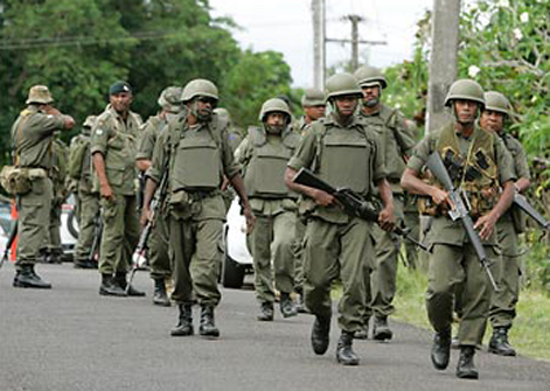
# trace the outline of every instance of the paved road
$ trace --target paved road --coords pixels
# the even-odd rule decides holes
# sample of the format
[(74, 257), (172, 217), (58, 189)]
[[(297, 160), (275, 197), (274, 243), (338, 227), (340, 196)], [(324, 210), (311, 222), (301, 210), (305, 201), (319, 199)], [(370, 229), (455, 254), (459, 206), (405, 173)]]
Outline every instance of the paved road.
[[(277, 312), (275, 322), (261, 324), (255, 320), (256, 306), (252, 290), (224, 290), (222, 303), (216, 314), (222, 337), (217, 341), (207, 341), (198, 336), (182, 338), (169, 337), (169, 329), (176, 323), (177, 309), (153, 307), (149, 293), (147, 298), (108, 298), (97, 295), (99, 276), (96, 271), (74, 270), (70, 264), (58, 265), (38, 265), (37, 270), (55, 285), (51, 291), (12, 289), (13, 265), (6, 265), (0, 271), (0, 391), (72, 391), (87, 390), (143, 391), (292, 390), (451, 390), (550, 391), (550, 364), (523, 358), (501, 358), (482, 352), (475, 357), (482, 374), (479, 381), (460, 380), (455, 377), (456, 351), (447, 371), (439, 372), (432, 368), (429, 358), (431, 334), (427, 331), (403, 324), (394, 324), (395, 338), (391, 343), (377, 343), (373, 341), (357, 341), (354, 346), (361, 359), (360, 367), (343, 367), (335, 363), (334, 352), (338, 331), (333, 326), (331, 345), (325, 357), (315, 356), (309, 345), (309, 334), (312, 318), (307, 315), (283, 321)], [(151, 283), (146, 273), (138, 273), (135, 285), (150, 292)]]

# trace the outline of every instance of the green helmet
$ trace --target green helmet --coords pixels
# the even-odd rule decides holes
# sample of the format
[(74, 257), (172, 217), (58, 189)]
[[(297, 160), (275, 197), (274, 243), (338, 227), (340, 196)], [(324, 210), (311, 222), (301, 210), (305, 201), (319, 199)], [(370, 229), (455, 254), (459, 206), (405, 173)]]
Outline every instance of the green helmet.
[(183, 103), (187, 103), (196, 97), (201, 96), (209, 97), (218, 101), (219, 99), (218, 94), (218, 90), (214, 83), (208, 80), (204, 79), (194, 79), (187, 83), (184, 88), (181, 96), (181, 100)]
[(489, 91), (484, 94), (485, 100), (485, 110), (489, 110), (501, 113), (508, 116), (509, 112), (510, 104), (507, 98), (502, 94), (498, 92), (494, 91)]
[(218, 107), (213, 110), (213, 111), (224, 123), (228, 123), (228, 125), (231, 121), (231, 118), (229, 113), (227, 109), (226, 108)]
[(53, 98), (47, 86), (43, 85), (35, 85), (30, 88), (27, 101), (26, 99), (26, 104), (50, 104), (54, 102)]
[(95, 125), (97, 118), (98, 117), (94, 115), (91, 115), (87, 116), (83, 124), (83, 127), (86, 127), (91, 129)]
[(159, 97), (158, 102), (159, 106), (165, 110), (169, 111), (173, 113), (179, 113), (182, 109), (181, 101), (182, 89), (181, 87), (171, 86), (163, 90)]
[(387, 82), (385, 78), (380, 69), (374, 67), (368, 66), (362, 66), (355, 71), (354, 76), (361, 87), (368, 87), (376, 85), (380, 85), (383, 90), (387, 87)]
[(287, 115), (289, 120), (292, 115), (290, 111), (289, 107), (285, 101), (279, 98), (271, 98), (264, 102), (261, 108), (259, 118), (260, 121), (263, 122), (268, 114), (274, 112), (281, 112)]
[(352, 74), (346, 73), (341, 73), (331, 76), (326, 82), (327, 100), (341, 96), (352, 95), (356, 96), (359, 98), (363, 98), (363, 93), (356, 80)]
[(325, 105), (326, 103), (325, 93), (323, 91), (316, 89), (306, 89), (302, 97), (301, 102), (302, 106), (318, 106)]
[(450, 106), (452, 101), (457, 100), (467, 100), (476, 102), (482, 105), (482, 110), (485, 105), (484, 91), (481, 86), (476, 82), (472, 80), (468, 79), (462, 79), (454, 82), (451, 86), (445, 100), (445, 106)]

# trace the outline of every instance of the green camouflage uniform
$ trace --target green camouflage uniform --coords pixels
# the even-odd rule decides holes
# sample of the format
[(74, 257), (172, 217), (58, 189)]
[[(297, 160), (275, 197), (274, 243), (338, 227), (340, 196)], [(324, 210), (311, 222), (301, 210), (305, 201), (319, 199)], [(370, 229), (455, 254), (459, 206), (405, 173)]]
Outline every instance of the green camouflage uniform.
[[(130, 259), (139, 239), (140, 226), (137, 212), (136, 189), (137, 169), (135, 163), (141, 120), (137, 114), (129, 112), (126, 122), (109, 104), (106, 109), (98, 118), (92, 132), (91, 147), (91, 154), (100, 153), (104, 156), (106, 174), (110, 186), (114, 194), (114, 199), (110, 200), (104, 199), (100, 200), (104, 225), (101, 246), (99, 264), (99, 273), (106, 275), (116, 273), (126, 273), (129, 269)], [(94, 190), (99, 191), (99, 183), (96, 176), (94, 180)]]

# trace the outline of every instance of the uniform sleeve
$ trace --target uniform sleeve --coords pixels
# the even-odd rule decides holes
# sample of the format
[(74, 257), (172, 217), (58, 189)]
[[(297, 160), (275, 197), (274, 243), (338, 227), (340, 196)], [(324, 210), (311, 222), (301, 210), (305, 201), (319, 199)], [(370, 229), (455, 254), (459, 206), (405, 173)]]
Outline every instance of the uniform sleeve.
[(307, 131), (301, 140), (293, 156), (288, 163), (287, 166), (297, 171), (304, 167), (310, 168), (313, 161), (316, 153), (317, 144), (316, 146), (316, 136), (314, 131), (311, 128), (310, 131)]
[(227, 129), (222, 130), (221, 144), (222, 142), (222, 160), (223, 170), (226, 177), (230, 179), (240, 172), (241, 168), (240, 164), (236, 160), (233, 154), (233, 152), (229, 144)]
[(375, 151), (375, 156), (373, 162), (374, 167), (373, 168), (373, 179), (372, 179), (375, 183), (382, 179), (384, 179), (389, 175), (385, 167), (384, 160), (385, 153), (384, 150), (384, 145), (381, 138), (375, 135), (374, 140), (376, 148)]
[(426, 163), (431, 153), (429, 136), (427, 136), (413, 149), (413, 153), (406, 167), (420, 173), (422, 169)]
[(498, 169), (499, 180), (501, 184), (503, 184), (511, 180), (516, 180), (516, 177), (514, 167), (514, 161), (512, 156), (505, 146), (503, 141), (498, 137), (494, 137), (496, 162)]
[(518, 140), (515, 140), (517, 145), (517, 152), (514, 157), (514, 162), (517, 178), (517, 179), (521, 178), (525, 178), (530, 179), (530, 172), (525, 152), (521, 144)]
[(150, 122), (148, 122), (143, 130), (140, 135), (138, 142), (138, 151), (136, 156), (136, 160), (151, 160), (153, 154), (155, 143), (155, 133), (156, 131)]
[(169, 127), (165, 127), (162, 132), (158, 136), (157, 141), (154, 145), (151, 160), (151, 164), (145, 175), (153, 180), (157, 183), (159, 183), (165, 170), (167, 169), (167, 167), (169, 156), (168, 150), (169, 148)]
[(103, 119), (99, 119), (96, 123), (92, 130), (91, 135), (91, 139), (90, 150), (92, 155), (97, 152), (98, 152), (105, 156), (107, 149), (107, 143), (111, 134), (111, 130), (107, 122)]
[(42, 112), (39, 112), (29, 117), (28, 122), (25, 127), (35, 133), (41, 135), (48, 135), (52, 134), (55, 130), (59, 130), (64, 128), (64, 121), (62, 116), (58, 115), (46, 114)]
[(406, 125), (405, 119), (402, 115), (398, 114), (396, 125), (396, 130), (397, 136), (400, 140), (397, 140), (398, 144), (405, 155), (409, 157), (413, 155), (414, 149), (417, 143), (415, 135), (412, 129)]

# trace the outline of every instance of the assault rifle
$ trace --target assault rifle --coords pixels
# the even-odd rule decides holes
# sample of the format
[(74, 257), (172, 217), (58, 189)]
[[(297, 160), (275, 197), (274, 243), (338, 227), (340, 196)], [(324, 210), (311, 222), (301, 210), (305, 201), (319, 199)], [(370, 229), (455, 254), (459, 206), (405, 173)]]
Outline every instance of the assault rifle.
[(448, 193), (451, 201), (453, 205), (452, 209), (448, 211), (450, 218), (454, 221), (460, 219), (468, 237), (479, 259), (481, 264), (486, 271), (490, 281), (495, 291), (498, 293), (499, 289), (489, 268), (487, 256), (479, 236), (474, 228), (474, 224), (469, 213), (470, 206), (467, 198), (462, 190), (455, 188), (450, 176), (438, 152), (434, 152), (430, 156), (427, 162), (427, 166), (436, 179), (440, 182)]
[(99, 263), (99, 252), (102, 234), (103, 232), (103, 220), (101, 211), (100, 209), (94, 219), (94, 235), (93, 240), (88, 257), (88, 261), (91, 263)]
[(147, 242), (151, 232), (158, 217), (158, 213), (162, 203), (166, 195), (168, 186), (168, 170), (165, 169), (159, 185), (150, 204), (150, 217), (141, 233), (136, 249), (132, 257), (132, 267), (130, 272), (129, 281), (126, 287), (126, 293), (128, 293), (135, 274), (138, 269), (143, 267), (146, 263), (147, 259), (145, 255), (147, 250)]
[(515, 205), (534, 220), (544, 229), (546, 230), (550, 229), (550, 222), (544, 218), (544, 216), (535, 209), (528, 201), (526, 197), (516, 192), (514, 196), (513, 203)]
[[(320, 190), (322, 190), (331, 195), (341, 204), (346, 214), (366, 220), (378, 223), (379, 211), (368, 203), (358, 194), (348, 188), (344, 188), (336, 189), (318, 177), (306, 168), (301, 168), (293, 179), (293, 182)], [(425, 251), (429, 251), (425, 244), (420, 242), (411, 236), (408, 229), (403, 227), (395, 226), (393, 232), (398, 235), (410, 241)]]
[(16, 238), (18, 233), (18, 220), (12, 220), (9, 234), (4, 253), (0, 261), (0, 268), (2, 267), (4, 263), (8, 258), (12, 245)]

